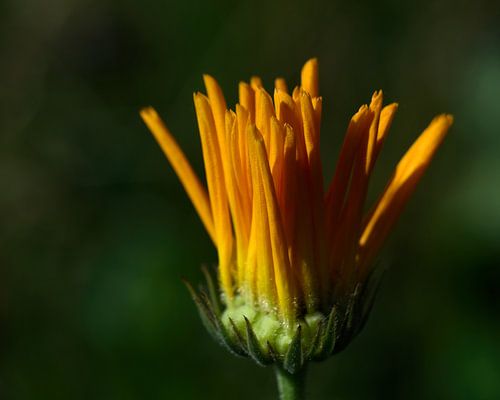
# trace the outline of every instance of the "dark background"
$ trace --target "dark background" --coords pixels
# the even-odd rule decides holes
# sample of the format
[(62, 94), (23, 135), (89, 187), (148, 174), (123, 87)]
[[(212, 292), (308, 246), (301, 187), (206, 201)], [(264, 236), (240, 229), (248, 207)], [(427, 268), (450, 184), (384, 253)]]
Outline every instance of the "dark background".
[(231, 105), (236, 99), (238, 81), (258, 73), (270, 89), (274, 78), (282, 74), (293, 87), (305, 60), (316, 55), (320, 60), (323, 107), (322, 154), (327, 177), (331, 175), (348, 119), (375, 89), (383, 88), (387, 99), (401, 104), (371, 185), (370, 200), (381, 190), (400, 156), (436, 113), (454, 113), (455, 124), (379, 259), (390, 267), (366, 331), (342, 354), (309, 369), (310, 399), (500, 399), (500, 16), (498, 2), (451, 0), (425, 2), (383, 1), (181, 1), (2, 0), (0, 7), (0, 399), (276, 399), (272, 371), (230, 356), (207, 337), (180, 277), (201, 281), (200, 265), (216, 261), (216, 254), (184, 192), (160, 150), (138, 117), (140, 106), (156, 105), (200, 175), (202, 163), (191, 92), (202, 89), (201, 73), (212, 73), (219, 81)]

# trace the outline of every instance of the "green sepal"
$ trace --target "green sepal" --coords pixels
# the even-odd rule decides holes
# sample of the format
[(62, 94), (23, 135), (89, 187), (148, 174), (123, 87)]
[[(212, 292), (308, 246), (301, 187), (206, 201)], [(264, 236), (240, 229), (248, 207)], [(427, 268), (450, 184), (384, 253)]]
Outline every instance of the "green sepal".
[(354, 290), (349, 297), (349, 300), (347, 304), (346, 313), (346, 319), (344, 328), (349, 334), (352, 333), (354, 329), (359, 321), (360, 317), (360, 313), (358, 311), (358, 304), (357, 300), (359, 299), (361, 291), (360, 284), (357, 284)]
[(305, 359), (309, 360), (310, 359), (314, 359), (315, 355), (320, 352), (323, 344), (323, 340), (325, 331), (325, 327), (327, 326), (327, 319), (324, 318), (319, 322), (318, 326), (308, 350), (308, 351), (305, 355)]
[(360, 284), (357, 284), (353, 292), (349, 295), (347, 303), (345, 309), (343, 318), (341, 322), (340, 331), (338, 337), (337, 342), (335, 346), (332, 350), (331, 354), (336, 354), (340, 352), (346, 348), (349, 343), (353, 340), (356, 335), (357, 329), (357, 323), (359, 320), (359, 313), (358, 306), (357, 302), (359, 298), (360, 288)]
[(371, 272), (363, 289), (363, 292), (361, 296), (361, 313), (360, 320), (358, 325), (356, 334), (358, 334), (364, 327), (373, 308), (375, 301), (377, 295), (382, 283), (383, 278), (385, 275), (385, 269), (379, 268), (374, 268)]
[(302, 346), (302, 327), (299, 325), (286, 353), (284, 358), (283, 365), (284, 369), (288, 371), (290, 374), (294, 374), (298, 372), (302, 368), (304, 364), (304, 360)]
[(220, 302), (220, 298), (218, 294), (213, 276), (206, 265), (202, 265), (201, 269), (206, 281), (211, 304), (213, 307), (216, 315), (220, 316), (221, 312), (222, 306)]
[[(216, 282), (208, 268), (203, 266), (202, 270), (206, 280), (206, 290), (203, 286), (196, 292), (189, 283), (185, 282), (198, 310), (203, 323), (210, 334), (216, 341), (232, 353), (238, 356), (249, 357), (262, 366), (274, 363), (279, 367), (291, 374), (297, 374), (305, 365), (307, 361), (320, 361), (343, 350), (360, 332), (366, 322), (373, 305), (380, 283), (381, 274), (371, 273), (363, 283), (357, 283), (349, 294), (339, 294), (326, 316), (317, 315), (316, 323), (310, 325), (306, 316), (297, 319), (296, 324), (288, 333), (281, 328), (281, 333), (274, 337), (267, 337), (262, 332), (262, 320), (255, 319), (255, 314), (246, 318), (246, 312), (234, 313), (235, 308), (227, 308), (221, 312), (225, 308), (217, 291)], [(234, 323), (234, 317), (244, 317), (244, 325)], [(227, 314), (229, 309), (233, 312), (232, 316)], [(264, 314), (265, 319), (269, 317)]]
[(239, 330), (234, 322), (230, 317), (229, 320), (232, 330), (233, 336), (235, 340), (235, 344), (241, 351), (241, 355), (247, 357), (249, 356), (248, 352), (246, 349), (246, 341), (241, 334)]
[(316, 350), (312, 357), (315, 361), (320, 361), (324, 360), (330, 356), (334, 349), (337, 342), (337, 337), (340, 323), (338, 310), (338, 306), (333, 306), (329, 314), (328, 319), (324, 323), (325, 327), (322, 333)]
[(188, 281), (184, 280), (184, 283), (189, 291), (192, 298), (196, 306), (203, 324), (211, 336), (218, 342), (222, 344), (222, 341), (219, 329), (218, 330), (217, 318), (210, 303), (208, 303), (202, 300), (201, 295), (199, 295)]
[(272, 361), (272, 362), (276, 363), (281, 364), (282, 360), (282, 358), (280, 355), (274, 348), (268, 340), (267, 342), (267, 346), (269, 357)]
[(247, 355), (247, 351), (246, 353), (244, 346), (240, 345), (240, 343), (234, 341), (230, 334), (227, 331), (221, 322), (219, 318), (218, 320), (222, 339), (223, 339), (223, 345), (233, 354), (237, 356), (244, 357), (248, 356)]
[(198, 294), (188, 281), (184, 281), (196, 305), (203, 324), (213, 339), (233, 354), (240, 356), (246, 356), (246, 353), (237, 344), (233, 342), (223, 326), (218, 315), (216, 314), (212, 305), (206, 293), (201, 289)]
[(247, 317), (244, 317), (246, 330), (247, 347), (246, 349), (249, 356), (257, 363), (262, 366), (268, 365), (273, 362), (270, 357), (266, 354), (263, 351), (250, 322)]

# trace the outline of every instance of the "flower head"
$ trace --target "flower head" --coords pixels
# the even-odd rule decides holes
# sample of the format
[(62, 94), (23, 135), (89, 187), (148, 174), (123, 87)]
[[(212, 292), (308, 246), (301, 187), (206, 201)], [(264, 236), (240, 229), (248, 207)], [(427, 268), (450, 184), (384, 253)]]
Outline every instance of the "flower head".
[[(255, 77), (239, 84), (239, 102), (233, 110), (228, 109), (222, 91), (213, 77), (204, 75), (207, 94), (194, 93), (194, 101), (201, 140), (207, 185), (201, 183), (169, 131), (152, 107), (143, 109), (140, 114), (162, 148), (185, 188), (218, 252), (218, 269), (223, 311), (217, 318), (215, 330), (225, 330), (225, 339), (245, 342), (241, 351), (249, 353), (251, 335), (271, 353), (285, 356), (298, 334), (312, 343), (316, 335), (325, 340), (332, 307), (343, 305), (342, 315), (351, 319), (354, 310), (349, 308), (349, 299), (363, 291), (376, 256), (452, 123), (452, 116), (438, 115), (404, 155), (378, 200), (366, 210), (365, 202), (369, 179), (397, 109), (396, 103), (383, 106), (382, 91), (375, 92), (369, 105), (363, 105), (350, 120), (333, 178), (325, 187), (319, 150), (322, 101), (318, 91), (318, 65), (316, 59), (310, 59), (301, 71), (301, 85), (289, 92), (284, 79), (276, 79), (273, 97), (264, 89), (260, 79)], [(359, 302), (361, 313), (366, 313), (365, 299)], [(218, 299), (204, 302), (209, 306)]]

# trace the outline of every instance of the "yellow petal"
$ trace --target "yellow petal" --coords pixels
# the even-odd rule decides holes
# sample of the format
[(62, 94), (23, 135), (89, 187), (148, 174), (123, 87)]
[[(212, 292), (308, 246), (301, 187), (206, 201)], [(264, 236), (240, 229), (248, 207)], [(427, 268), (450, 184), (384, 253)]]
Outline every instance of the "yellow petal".
[[(249, 154), (252, 174), (253, 188), (252, 227), (250, 241), (249, 257), (251, 262), (248, 263), (250, 268), (255, 268), (255, 277), (258, 296), (258, 299), (263, 306), (271, 310), (276, 307), (276, 290), (273, 260), (272, 247), (269, 228), (269, 221), (265, 195), (264, 191), (259, 163), (261, 162), (259, 151), (255, 143), (255, 137), (260, 134), (253, 124), (248, 127)], [(247, 275), (251, 276), (252, 272)], [(255, 266), (251, 265), (255, 262)]]
[(267, 151), (269, 152), (270, 146), (270, 127), (271, 117), (275, 116), (274, 108), (272, 100), (269, 94), (261, 87), (256, 94), (256, 122), (255, 124), (257, 128), (262, 135), (264, 139)]
[(288, 92), (288, 90), (286, 82), (284, 78), (276, 78), (275, 81), (275, 89), (280, 90), (286, 93)]
[(316, 125), (314, 111), (311, 99), (307, 92), (302, 92), (301, 97), (301, 109), (303, 124), (305, 143), (309, 161), (311, 160), (312, 153), (318, 150), (319, 140), (316, 129)]
[(252, 88), (255, 92), (259, 92), (257, 91), (264, 86), (263, 85), (261, 78), (257, 76), (252, 76), (250, 80), (250, 84)]
[(441, 115), (436, 117), (414, 143), (399, 162), (393, 175), (382, 195), (366, 220), (365, 226), (359, 242), (360, 246), (360, 268), (366, 270), (392, 229), (400, 214), (426, 169), (429, 165), (436, 151), (442, 142), (453, 122), (453, 117), (449, 115)]
[(297, 171), (296, 170), (296, 150), (295, 135), (290, 125), (285, 124), (285, 135), (283, 161), (282, 182), (280, 186), (280, 192), (278, 192), (278, 197), (283, 215), (283, 220), (286, 239), (289, 246), (289, 252), (290, 260), (292, 263), (291, 248), (294, 244), (294, 239), (296, 212)]
[(381, 90), (374, 93), (371, 100), (370, 109), (373, 113), (373, 117), (369, 131), (366, 155), (365, 166), (365, 172), (369, 175), (373, 168), (374, 164), (374, 156), (377, 143), (379, 124), (380, 115), (382, 108), (383, 98), (383, 94)]
[(326, 234), (324, 212), (324, 199), (323, 176), (319, 148), (319, 135), (316, 117), (311, 98), (307, 92), (302, 91), (301, 96), (301, 108), (304, 136), (308, 160), (308, 168), (309, 174), (307, 187), (311, 206), (311, 214), (314, 233), (314, 261), (319, 270), (321, 277), (319, 281), (322, 288), (322, 295), (326, 297), (327, 287), (326, 282), (328, 271), (325, 260), (326, 259), (325, 248), (326, 243), (324, 239)]
[(276, 115), (277, 119), (284, 124), (287, 123), (296, 129), (298, 129), (298, 121), (297, 114), (295, 109), (296, 107), (295, 103), (292, 98), (289, 94), (281, 90), (275, 89), (274, 94), (274, 100)]
[(221, 284), (226, 294), (231, 299), (233, 295), (232, 266), (232, 258), (233, 238), (223, 169), (221, 156), (212, 109), (208, 98), (200, 94), (194, 94), (194, 100), (199, 128), (202, 145), (203, 155), (208, 186), (208, 190), (212, 208), (219, 261)]
[(240, 185), (246, 178), (242, 170), (239, 158), (239, 138), (236, 118), (236, 114), (231, 111), (226, 111), (226, 123), (227, 145), (229, 153), (226, 160), (228, 173), (226, 180), (226, 185), (231, 213), (233, 217), (233, 222), (236, 239), (236, 243), (238, 247), (237, 253), (239, 260), (238, 264), (241, 264), (246, 257), (246, 252), (250, 227), (250, 215), (248, 215), (247, 210), (244, 206), (244, 197), (242, 193)]
[(270, 120), (270, 136), (269, 163), (272, 170), (276, 162), (282, 158), (283, 152), (283, 147), (285, 135), (284, 131), (284, 127), (282, 123), (273, 115)]
[(225, 126), (225, 120), (226, 104), (224, 96), (222, 91), (216, 80), (212, 76), (205, 74), (203, 78), (212, 110), (218, 137), (219, 141), (219, 145), (222, 149), (225, 144), (222, 143), (224, 138)]
[(301, 74), (301, 85), (303, 89), (309, 93), (311, 97), (318, 97), (319, 93), (318, 89), (319, 85), (318, 62), (316, 58), (312, 58), (306, 62), (302, 69)]
[(348, 189), (349, 181), (357, 152), (367, 125), (370, 120), (370, 109), (364, 104), (351, 119), (348, 127), (337, 163), (334, 175), (330, 184), (326, 201), (326, 216), (329, 227), (331, 241), (333, 238), (333, 232), (338, 226), (340, 215)]
[(240, 105), (244, 107), (248, 113), (249, 112), (252, 123), (255, 123), (255, 93), (251, 86), (244, 82), (239, 82), (239, 101)]
[(314, 97), (313, 99), (312, 97), (312, 102), (315, 114), (316, 124), (316, 128), (319, 138), (321, 125), (322, 107), (322, 97)]
[(140, 110), (140, 115), (150, 130), (166, 156), (180, 180), (213, 242), (217, 244), (215, 235), (211, 209), (208, 197), (206, 190), (196, 175), (181, 149), (155, 110), (151, 106)]
[(274, 282), (275, 280), (279, 308), (287, 321), (291, 321), (294, 315), (294, 301), (292, 291), (292, 276), (287, 251), (288, 248), (283, 228), (282, 217), (279, 209), (272, 177), (263, 140), (257, 131), (253, 129), (255, 164), (259, 168), (260, 188), (253, 188), (257, 191), (263, 190), (263, 194), (267, 213), (267, 220), (272, 253), (272, 262), (274, 269)]
[(398, 108), (398, 103), (393, 103), (388, 105), (383, 108), (380, 114), (380, 118), (375, 149), (373, 155), (374, 162), (376, 160), (390, 128), (396, 112)]
[(238, 128), (238, 142), (240, 147), (239, 152), (240, 162), (242, 173), (240, 184), (242, 193), (245, 198), (246, 209), (251, 210), (252, 189), (251, 180), (251, 175), (247, 145), (248, 142), (247, 137), (247, 126), (253, 122), (250, 119), (249, 112), (243, 107), (236, 105), (236, 112)]

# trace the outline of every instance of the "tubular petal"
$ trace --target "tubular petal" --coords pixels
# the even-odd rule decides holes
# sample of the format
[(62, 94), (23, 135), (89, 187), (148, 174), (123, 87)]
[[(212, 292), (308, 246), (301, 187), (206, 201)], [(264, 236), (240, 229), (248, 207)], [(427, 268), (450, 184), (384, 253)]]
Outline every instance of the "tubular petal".
[(312, 97), (312, 102), (314, 110), (316, 123), (316, 129), (318, 137), (318, 141), (319, 139), (321, 127), (322, 106), (322, 97), (314, 97), (313, 99)]
[(289, 124), (293, 127), (297, 128), (298, 120), (296, 116), (295, 109), (295, 104), (291, 96), (287, 93), (281, 90), (275, 89), (274, 94), (274, 101), (276, 116), (280, 122)]
[(270, 147), (270, 129), (271, 117), (275, 117), (275, 114), (272, 100), (269, 94), (261, 87), (256, 94), (256, 121), (255, 125), (263, 137), (265, 142), (266, 149), (269, 155)]
[(286, 93), (288, 92), (288, 90), (286, 82), (284, 78), (276, 78), (275, 81), (275, 88), (278, 90), (280, 90)]
[(317, 97), (319, 94), (318, 88), (319, 84), (318, 63), (316, 58), (312, 58), (306, 62), (302, 69), (301, 74), (301, 85), (303, 89), (309, 93), (311, 97)]
[(390, 128), (392, 124), (393, 119), (398, 108), (398, 103), (393, 103), (383, 107), (383, 108), (380, 114), (379, 124), (375, 149), (373, 155), (373, 162), (375, 162), (381, 149)]
[[(320, 284), (325, 288), (325, 281), (327, 278), (328, 270), (326, 265), (324, 251), (325, 244), (324, 205), (323, 200), (324, 196), (322, 167), (319, 152), (319, 134), (317, 127), (315, 113), (311, 99), (307, 92), (302, 91), (301, 96), (301, 109), (303, 125), (303, 129), (308, 161), (309, 170), (308, 189), (311, 205), (311, 210), (314, 233), (314, 261), (321, 275)], [(324, 297), (326, 294), (326, 290), (322, 290)]]
[(336, 273), (341, 275), (343, 281), (349, 281), (351, 275), (354, 270), (357, 247), (357, 240), (361, 227), (362, 215), (368, 184), (369, 174), (366, 170), (370, 141), (374, 137), (374, 133), (372, 129), (374, 123), (371, 112), (365, 124), (361, 124), (362, 136), (361, 143), (356, 154), (352, 170), (349, 187), (343, 208), (341, 212), (339, 224), (334, 237), (332, 265)]
[(255, 124), (255, 93), (251, 86), (244, 82), (239, 82), (239, 102), (240, 104), (236, 106), (243, 106), (250, 115), (251, 121)]
[(356, 154), (362, 139), (364, 131), (363, 126), (365, 125), (370, 113), (368, 108), (365, 104), (359, 110), (351, 119), (344, 140), (336, 167), (334, 175), (330, 184), (326, 200), (326, 217), (331, 237), (330, 241), (333, 237), (333, 232), (338, 225), (338, 221), (344, 202), (347, 192), (350, 178)]
[[(315, 152), (317, 154), (318, 147), (319, 143), (319, 139), (318, 134), (316, 128), (315, 115), (311, 99), (307, 92), (302, 92), (301, 97), (301, 109), (303, 124), (305, 142), (309, 163), (311, 163), (311, 158), (315, 156), (311, 155)], [(318, 168), (319, 166), (317, 163), (321, 161), (316, 157), (315, 165), (311, 168)]]
[(232, 275), (231, 267), (232, 259), (233, 236), (228, 207), (228, 202), (224, 182), (224, 175), (221, 157), (212, 110), (208, 99), (204, 96), (200, 94), (195, 94), (194, 99), (201, 140), (209, 193), (212, 208), (219, 261), (221, 280), (224, 289), (230, 300), (233, 296)]
[(369, 133), (367, 146), (365, 168), (366, 174), (369, 175), (373, 168), (374, 164), (374, 156), (376, 148), (378, 135), (379, 124), (381, 109), (382, 109), (383, 95), (382, 91), (378, 91), (373, 94), (372, 99), (370, 105), (370, 109), (373, 113), (373, 117), (372, 122), (369, 129)]
[(452, 115), (441, 115), (436, 117), (405, 154), (398, 164), (391, 180), (366, 221), (364, 229), (359, 242), (361, 249), (360, 268), (365, 269), (378, 251), (398, 218), (403, 208), (429, 164), (438, 147), (439, 147), (453, 122)]
[(247, 125), (253, 122), (250, 119), (249, 112), (243, 107), (237, 104), (236, 111), (240, 152), (240, 161), (242, 172), (241, 180), (239, 182), (245, 204), (246, 209), (251, 216), (251, 203), (252, 195), (251, 174), (248, 153)]
[[(276, 298), (276, 288), (273, 261), (272, 240), (270, 236), (269, 223), (269, 219), (264, 190), (260, 165), (261, 161), (260, 154), (260, 150), (256, 143), (259, 133), (254, 125), (248, 126), (248, 136), (252, 175), (252, 179), (254, 183), (253, 196), (253, 223), (252, 238), (256, 254), (255, 258), (257, 262), (256, 278), (257, 282), (257, 291), (260, 300), (264, 305), (270, 309)], [(262, 141), (264, 139), (258, 138)]]
[(235, 236), (237, 263), (237, 267), (241, 268), (246, 259), (249, 233), (249, 219), (246, 210), (243, 206), (243, 197), (238, 185), (242, 178), (241, 166), (238, 161), (239, 152), (236, 116), (233, 112), (226, 111), (226, 131), (227, 139), (226, 141), (229, 153), (226, 159), (221, 162), (228, 164), (227, 167), (226, 185)]
[(250, 80), (250, 84), (253, 90), (256, 92), (261, 88), (263, 87), (263, 84), (261, 78), (257, 76), (252, 76)]
[(196, 175), (181, 149), (155, 110), (151, 106), (141, 110), (140, 115), (150, 130), (166, 156), (180, 180), (214, 244), (217, 245), (214, 228), (211, 209), (208, 196), (206, 190)]
[(260, 185), (262, 186), (267, 213), (267, 218), (271, 243), (272, 255), (272, 263), (274, 266), (274, 273), (279, 305), (282, 312), (286, 317), (289, 322), (294, 314), (294, 305), (292, 293), (292, 279), (287, 251), (287, 245), (282, 222), (282, 217), (279, 208), (276, 196), (272, 177), (263, 141), (259, 134), (254, 130), (253, 135), (255, 150), (256, 164), (259, 168), (260, 176)]
[(273, 116), (271, 119), (271, 136), (270, 140), (269, 161), (269, 165), (273, 175), (274, 183), (277, 193), (280, 192), (279, 188), (281, 184), (281, 176), (283, 168), (283, 154), (285, 135), (285, 129), (282, 123)]
[(220, 87), (217, 82), (212, 76), (205, 74), (203, 77), (204, 82), (207, 92), (208, 98), (210, 102), (219, 140), (219, 146), (223, 147), (224, 136), (225, 128), (225, 122), (226, 104), (224, 96)]
[(279, 193), (280, 205), (283, 215), (284, 230), (289, 248), (289, 254), (290, 260), (292, 263), (292, 257), (291, 250), (294, 243), (294, 235), (295, 227), (297, 178), (296, 165), (296, 151), (295, 136), (293, 130), (290, 125), (285, 124), (285, 133), (284, 152), (283, 157), (284, 159), (283, 166), (281, 192)]

